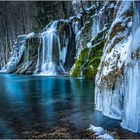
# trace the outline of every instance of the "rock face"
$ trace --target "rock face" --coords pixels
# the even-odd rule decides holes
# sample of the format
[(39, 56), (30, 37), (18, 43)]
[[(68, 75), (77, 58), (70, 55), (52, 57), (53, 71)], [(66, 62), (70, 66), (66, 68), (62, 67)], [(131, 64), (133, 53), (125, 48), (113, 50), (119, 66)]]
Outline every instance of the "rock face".
[(79, 55), (78, 56), (78, 57), (70, 72), (70, 75), (74, 77), (79, 77), (89, 79), (94, 78), (95, 74), (96, 76), (98, 66), (100, 62), (100, 59), (101, 57), (104, 44), (105, 35), (106, 29), (104, 30), (99, 33), (98, 34), (95, 38), (96, 39), (91, 40), (91, 46), (93, 47), (87, 48), (87, 47), (81, 50)]
[(27, 38), (26, 38), (24, 50), (22, 57), (15, 72), (17, 74), (32, 74), (36, 68), (38, 56), (38, 49), (40, 45), (40, 39), (39, 35), (34, 35), (36, 34), (32, 33), (30, 34), (29, 34)]
[(107, 34), (110, 26), (114, 17), (113, 14), (116, 2), (102, 2), (100, 5), (97, 1), (92, 7), (88, 9), (89, 11), (88, 18), (83, 27), (77, 31), (76, 38), (76, 46), (77, 50), (76, 61), (72, 68), (70, 72), (70, 76), (76, 77), (80, 77), (88, 79), (92, 79), (95, 78), (102, 54), (103, 46), (104, 48), (106, 35)]
[(139, 100), (139, 88), (140, 78), (139, 73), (140, 71), (139, 66), (140, 62), (139, 55), (139, 50), (140, 48), (138, 39), (139, 33), (139, 19), (140, 21), (139, 15), (140, 13), (139, 8), (139, 2), (126, 1), (122, 1), (117, 4), (118, 9), (115, 20), (112, 24), (107, 36), (107, 40), (104, 47), (103, 54), (99, 68), (96, 76), (96, 80), (95, 99), (96, 109), (102, 111), (106, 115), (112, 118), (118, 119), (122, 120), (121, 126), (125, 128), (130, 130), (134, 132), (140, 132), (140, 111), (137, 107), (140, 105)]
[(16, 43), (10, 58), (7, 64), (3, 69), (3, 72), (8, 73), (27, 74), (32, 74), (36, 66), (36, 62), (38, 55), (37, 57), (37, 52), (39, 45), (39, 36), (34, 35), (34, 33), (30, 33), (32, 34), (24, 35), (19, 36)]

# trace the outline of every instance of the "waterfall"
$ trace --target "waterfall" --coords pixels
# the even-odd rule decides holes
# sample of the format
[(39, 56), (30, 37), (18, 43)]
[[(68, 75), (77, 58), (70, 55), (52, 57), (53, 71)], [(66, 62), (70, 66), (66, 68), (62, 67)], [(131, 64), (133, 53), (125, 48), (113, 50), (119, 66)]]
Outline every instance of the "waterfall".
[[(54, 22), (46, 31), (41, 34), (42, 44), (42, 58), (41, 73), (39, 74), (52, 75), (56, 75), (56, 66), (55, 61), (54, 63), (52, 59), (53, 51), (53, 47), (57, 47), (53, 44), (54, 42), (53, 41), (57, 39), (56, 28), (56, 22)], [(58, 45), (61, 43), (57, 40), (58, 41)]]
[(51, 31), (48, 31), (42, 34), (42, 42), (43, 46), (42, 51), (43, 49), (42, 54), (43, 57), (42, 58), (42, 63), (41, 70), (42, 72), (47, 74), (48, 75), (54, 74), (55, 76), (55, 65), (52, 61), (52, 45), (53, 45), (52, 43), (54, 35), (53, 31), (49, 30)]
[[(67, 51), (68, 41), (66, 41), (65, 45), (66, 46), (61, 49), (60, 40), (58, 29), (58, 25), (59, 21), (54, 21), (41, 35), (41, 42), (42, 50), (41, 54), (42, 59), (41, 66), (41, 72), (38, 74), (41, 75), (54, 76), (61, 73), (65, 73), (65, 69), (63, 68), (62, 63), (66, 63), (65, 62)], [(38, 58), (38, 63), (41, 61), (39, 59)]]
[(134, 13), (133, 24), (133, 28), (132, 30), (133, 36), (140, 25), (140, 8), (139, 10), (140, 6), (140, 5), (138, 1), (134, 1), (133, 4)]

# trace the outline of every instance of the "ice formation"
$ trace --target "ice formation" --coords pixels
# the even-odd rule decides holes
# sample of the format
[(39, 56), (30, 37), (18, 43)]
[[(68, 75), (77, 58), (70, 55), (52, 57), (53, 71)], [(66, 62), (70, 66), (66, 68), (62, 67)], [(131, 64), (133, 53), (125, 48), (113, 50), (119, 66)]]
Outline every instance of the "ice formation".
[[(116, 34), (111, 39), (104, 48), (103, 56), (96, 76), (96, 80), (95, 99), (96, 109), (102, 111), (106, 115), (112, 118), (118, 119), (122, 120), (121, 126), (125, 128), (134, 132), (140, 132), (140, 112), (139, 108), (140, 102), (139, 92), (140, 90), (140, 74), (139, 76), (140, 70), (140, 43), (139, 38), (140, 34), (139, 21), (140, 21), (139, 14), (140, 14), (139, 7), (139, 2), (135, 1), (136, 2), (128, 1), (122, 1), (119, 8), (115, 21), (113, 22), (110, 31), (110, 35), (115, 27), (121, 25), (122, 30)], [(115, 38), (119, 38), (122, 37), (121, 41), (118, 42), (114, 45)], [(126, 16), (128, 12), (130, 15)], [(131, 10), (133, 9), (133, 12), (129, 11)], [(130, 13), (134, 13), (133, 15)]]
[(14, 51), (13, 51), (11, 56), (7, 64), (4, 69), (4, 72), (8, 73), (13, 72), (15, 71), (19, 62), (20, 61), (24, 51), (25, 47), (25, 41), (27, 37), (26, 35), (23, 35), (19, 36), (16, 44), (14, 48)]

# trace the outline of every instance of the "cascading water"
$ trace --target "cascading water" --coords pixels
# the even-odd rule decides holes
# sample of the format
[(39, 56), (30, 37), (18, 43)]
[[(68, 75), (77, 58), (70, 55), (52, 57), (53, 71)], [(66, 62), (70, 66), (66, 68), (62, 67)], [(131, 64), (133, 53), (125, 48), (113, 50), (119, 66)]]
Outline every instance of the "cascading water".
[[(65, 74), (65, 70), (63, 66), (66, 60), (67, 51), (68, 47), (68, 38), (66, 38), (65, 32), (63, 36), (65, 39), (65, 43), (63, 45), (65, 46), (61, 46), (59, 32), (58, 30), (60, 21), (56, 21), (54, 21), (50, 26), (45, 29), (45, 30), (41, 35), (41, 45), (42, 49), (41, 56), (41, 62), (40, 62), (40, 58), (38, 58), (38, 62), (37, 66), (39, 66), (39, 63), (41, 63), (41, 66), (39, 75), (44, 75), (53, 76), (59, 74)], [(61, 22), (65, 22), (63, 21), (61, 21)]]
[[(58, 47), (57, 49), (59, 50), (60, 48), (60, 42), (58, 38), (57, 33), (56, 26), (57, 28), (57, 22), (54, 22), (46, 31), (41, 34), (42, 44), (42, 57), (41, 72), (40, 74), (47, 75), (56, 75), (57, 73), (57, 65), (55, 61), (53, 61), (53, 55), (54, 47)], [(59, 53), (59, 51), (57, 52)]]

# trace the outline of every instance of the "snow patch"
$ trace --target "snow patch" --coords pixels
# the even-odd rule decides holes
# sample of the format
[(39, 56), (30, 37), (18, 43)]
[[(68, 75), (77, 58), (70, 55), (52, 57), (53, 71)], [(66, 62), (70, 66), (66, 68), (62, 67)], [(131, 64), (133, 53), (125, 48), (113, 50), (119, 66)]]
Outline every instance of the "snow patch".
[(32, 38), (34, 36), (34, 32), (33, 32), (29, 34), (28, 34), (26, 38)]
[(111, 140), (114, 140), (114, 138), (110, 135), (107, 133), (106, 132), (102, 127), (97, 127), (91, 124), (89, 128), (90, 131), (94, 132), (97, 139)]
[(93, 125), (90, 125), (89, 130), (93, 131), (94, 132), (96, 136), (102, 135), (106, 132), (105, 131), (102, 127), (97, 127)]
[(109, 140), (114, 140), (114, 138), (110, 135), (106, 133), (105, 134), (97, 136), (96, 138), (98, 139)]

